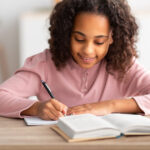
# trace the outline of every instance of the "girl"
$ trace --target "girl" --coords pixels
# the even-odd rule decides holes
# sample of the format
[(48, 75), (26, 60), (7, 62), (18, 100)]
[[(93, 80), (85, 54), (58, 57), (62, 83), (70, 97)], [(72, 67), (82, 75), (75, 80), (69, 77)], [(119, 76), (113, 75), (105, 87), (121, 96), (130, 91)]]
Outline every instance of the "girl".
[[(49, 29), (51, 37), (49, 41), (50, 48), (41, 53), (28, 58), (23, 67), (16, 71), (15, 75), (3, 83), (0, 87), (0, 115), (10, 117), (23, 117), (27, 115), (32, 116), (37, 116), (46, 120), (51, 119), (56, 120), (65, 114), (69, 115), (72, 114), (91, 113), (97, 115), (104, 115), (115, 112), (124, 113), (139, 113), (150, 114), (150, 74), (141, 67), (136, 61), (137, 53), (136, 55), (135, 45), (138, 27), (127, 3), (125, 0), (64, 0), (55, 6), (50, 19), (50, 27)], [(41, 80), (45, 80), (50, 87), (55, 99), (50, 99), (49, 95), (41, 83)], [(34, 95), (37, 95), (38, 101), (34, 101), (27, 98)]]

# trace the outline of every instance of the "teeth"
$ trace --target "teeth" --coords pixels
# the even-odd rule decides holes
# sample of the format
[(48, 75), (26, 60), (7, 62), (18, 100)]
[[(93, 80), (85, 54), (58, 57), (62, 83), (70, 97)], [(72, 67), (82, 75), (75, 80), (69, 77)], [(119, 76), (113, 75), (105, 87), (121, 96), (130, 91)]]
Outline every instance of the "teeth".
[(94, 58), (82, 58), (85, 60), (92, 60)]
[(83, 58), (86, 59), (91, 59), (89, 58)]
[(87, 63), (92, 63), (90, 62), (94, 61), (95, 57), (93, 58), (94, 57), (90, 58), (88, 57), (84, 57), (80, 55), (79, 56), (82, 60), (83, 61)]

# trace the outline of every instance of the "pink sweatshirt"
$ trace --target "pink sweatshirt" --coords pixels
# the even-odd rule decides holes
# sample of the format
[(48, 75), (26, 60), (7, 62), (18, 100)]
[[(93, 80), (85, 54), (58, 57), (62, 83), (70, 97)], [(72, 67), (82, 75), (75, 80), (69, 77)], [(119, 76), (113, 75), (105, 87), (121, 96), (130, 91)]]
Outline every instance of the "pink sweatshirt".
[(16, 73), (9, 79), (0, 85), (0, 116), (15, 117), (24, 117), (20, 115), (22, 111), (30, 107), (35, 101), (29, 99), (30, 96), (37, 96), (38, 100), (42, 101), (46, 101), (50, 99), (50, 97), (45, 89), (41, 83), (41, 79), (42, 80), (46, 81), (56, 99), (68, 106), (69, 107), (89, 103), (99, 102), (114, 99), (118, 99), (132, 97), (134, 98), (139, 106), (144, 112), (146, 115), (150, 114), (150, 73), (145, 70), (136, 62), (133, 65), (128, 72), (128, 77), (121, 82), (118, 81), (115, 77), (110, 74), (106, 73), (106, 64), (104, 60), (100, 62), (93, 67), (89, 69), (83, 69), (71, 59), (69, 61), (65, 68), (60, 71), (57, 70), (51, 58), (50, 50), (45, 50), (45, 51), (36, 55), (29, 57), (26, 61), (23, 67), (16, 71)]

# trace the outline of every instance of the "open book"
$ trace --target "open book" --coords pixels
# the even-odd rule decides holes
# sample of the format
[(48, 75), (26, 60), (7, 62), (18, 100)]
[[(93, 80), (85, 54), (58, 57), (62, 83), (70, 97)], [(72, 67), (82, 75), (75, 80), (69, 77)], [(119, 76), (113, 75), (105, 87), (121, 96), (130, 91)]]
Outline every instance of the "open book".
[(61, 135), (69, 142), (79, 141), (92, 140), (98, 139), (113, 138), (118, 137), (122, 135), (150, 135), (150, 119), (146, 117), (140, 115), (122, 114), (111, 114), (103, 116), (97, 116), (90, 114), (84, 114), (80, 115), (74, 115), (70, 116), (62, 117), (59, 119), (57, 124), (51, 128)]

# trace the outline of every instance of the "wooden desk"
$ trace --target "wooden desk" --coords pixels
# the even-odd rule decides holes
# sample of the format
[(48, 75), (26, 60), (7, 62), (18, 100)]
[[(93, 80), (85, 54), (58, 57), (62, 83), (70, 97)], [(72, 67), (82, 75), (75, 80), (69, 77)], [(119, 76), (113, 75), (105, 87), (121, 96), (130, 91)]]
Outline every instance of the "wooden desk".
[(51, 130), (49, 126), (26, 126), (23, 120), (19, 119), (12, 119), (0, 117), (0, 150), (81, 150), (79, 149), (86, 150), (130, 150), (128, 149), (137, 150), (150, 150), (150, 136), (146, 136), (126, 137), (122, 137), (118, 139), (108, 139), (95, 141), (85, 142), (71, 143), (67, 143), (63, 138), (58, 135), (52, 130)]

